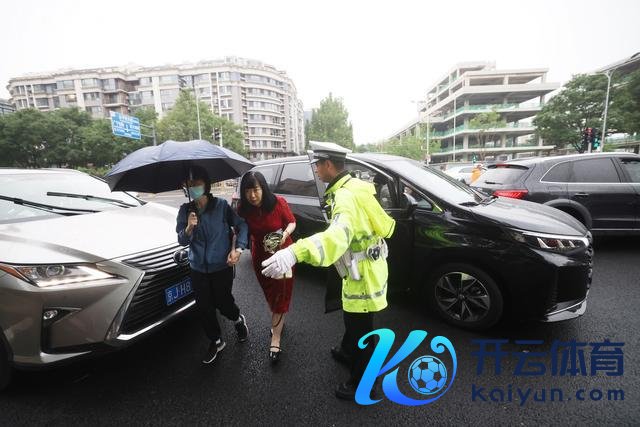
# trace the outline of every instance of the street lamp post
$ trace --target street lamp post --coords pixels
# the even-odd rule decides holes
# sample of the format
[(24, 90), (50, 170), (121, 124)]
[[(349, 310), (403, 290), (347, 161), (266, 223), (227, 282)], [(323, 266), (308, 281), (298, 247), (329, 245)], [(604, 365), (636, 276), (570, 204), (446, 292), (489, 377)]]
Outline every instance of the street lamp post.
[[(614, 69), (606, 71), (606, 75), (608, 80), (604, 111), (603, 124), (602, 130), (601, 143), (599, 147), (598, 146), (598, 151), (602, 151), (602, 148), (605, 142), (605, 138), (607, 123), (607, 119), (609, 99), (611, 82), (611, 79)], [(589, 151), (591, 151), (591, 147), (589, 144)]]
[[(422, 105), (426, 105), (426, 101), (416, 100), (410, 101), (416, 104), (417, 111), (416, 132), (416, 137), (419, 138), (420, 134), (419, 132), (421, 123), (420, 106)], [(426, 122), (427, 126), (426, 133), (426, 141), (427, 145), (426, 152), (426, 164), (429, 165), (429, 115), (427, 111)]]

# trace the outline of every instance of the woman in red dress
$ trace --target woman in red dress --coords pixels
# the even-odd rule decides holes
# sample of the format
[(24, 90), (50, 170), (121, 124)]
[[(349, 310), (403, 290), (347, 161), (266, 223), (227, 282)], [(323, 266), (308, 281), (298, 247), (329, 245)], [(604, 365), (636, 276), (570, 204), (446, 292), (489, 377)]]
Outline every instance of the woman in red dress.
[(283, 234), (279, 246), (275, 250), (286, 247), (292, 244), (291, 234), (295, 229), (296, 221), (285, 199), (274, 195), (269, 188), (263, 175), (259, 172), (249, 172), (243, 176), (240, 186), (240, 200), (238, 208), (239, 215), (244, 218), (248, 225), (251, 239), (251, 251), (254, 271), (264, 294), (272, 315), (272, 333), (269, 357), (272, 362), (277, 362), (282, 351), (280, 345), (281, 334), (284, 324), (284, 318), (289, 309), (291, 299), (293, 283), (293, 273), (280, 279), (272, 279), (261, 274), (262, 268), (261, 263), (273, 254), (265, 251), (263, 244), (264, 236), (270, 233), (279, 231)]

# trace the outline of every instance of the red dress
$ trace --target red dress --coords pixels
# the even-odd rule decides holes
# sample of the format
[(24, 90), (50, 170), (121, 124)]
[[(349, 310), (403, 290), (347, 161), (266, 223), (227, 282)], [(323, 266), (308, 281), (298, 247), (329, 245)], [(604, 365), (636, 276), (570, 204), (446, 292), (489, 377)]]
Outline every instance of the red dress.
[[(251, 251), (254, 271), (259, 283), (262, 288), (272, 313), (288, 313), (293, 287), (293, 278), (283, 279), (275, 279), (264, 276), (261, 272), (262, 268), (261, 263), (272, 255), (264, 251), (263, 239), (266, 234), (279, 230), (284, 230), (289, 223), (295, 223), (296, 221), (285, 199), (276, 195), (277, 201), (271, 213), (265, 212), (261, 208), (249, 207), (248, 212), (244, 217), (248, 225), (251, 239)], [(287, 247), (293, 243), (292, 238), (288, 235), (282, 248)]]

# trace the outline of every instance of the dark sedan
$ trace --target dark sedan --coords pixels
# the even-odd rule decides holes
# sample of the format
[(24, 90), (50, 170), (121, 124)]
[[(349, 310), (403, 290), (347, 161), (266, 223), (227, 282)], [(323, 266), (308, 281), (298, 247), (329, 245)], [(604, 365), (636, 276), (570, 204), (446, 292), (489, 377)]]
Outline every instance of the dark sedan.
[[(390, 292), (410, 290), (424, 298), (428, 307), (453, 324), (474, 329), (488, 328), (505, 314), (548, 321), (564, 320), (584, 314), (592, 268), (591, 235), (580, 221), (556, 209), (526, 201), (484, 196), (443, 173), (406, 158), (379, 154), (354, 154), (347, 157), (347, 167), (354, 175), (375, 184), (380, 205), (397, 221), (395, 234), (389, 240)], [(259, 162), (254, 170), (262, 172), (275, 193), (287, 199), (298, 221), (298, 238), (326, 228), (321, 203), (325, 185), (317, 179), (307, 157), (299, 156)]]

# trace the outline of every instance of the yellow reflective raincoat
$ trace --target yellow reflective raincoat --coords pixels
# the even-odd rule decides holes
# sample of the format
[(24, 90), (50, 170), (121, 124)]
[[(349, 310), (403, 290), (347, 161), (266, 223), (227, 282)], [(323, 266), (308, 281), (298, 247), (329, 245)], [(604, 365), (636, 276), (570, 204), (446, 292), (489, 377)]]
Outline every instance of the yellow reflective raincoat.
[[(365, 251), (369, 247), (376, 244), (382, 238), (388, 238), (393, 234), (395, 227), (395, 220), (386, 213), (375, 198), (375, 187), (371, 184), (345, 174), (327, 188), (325, 198), (331, 209), (331, 221), (329, 227), (324, 231), (298, 241), (291, 246), (298, 262), (305, 262), (315, 266), (331, 266), (349, 249), (354, 253)], [(342, 295), (343, 311), (357, 313), (375, 312), (384, 309), (387, 305), (386, 297), (388, 272), (387, 263), (385, 257), (379, 257), (376, 261), (366, 257), (357, 262), (361, 280), (354, 280), (350, 275), (342, 280)]]

